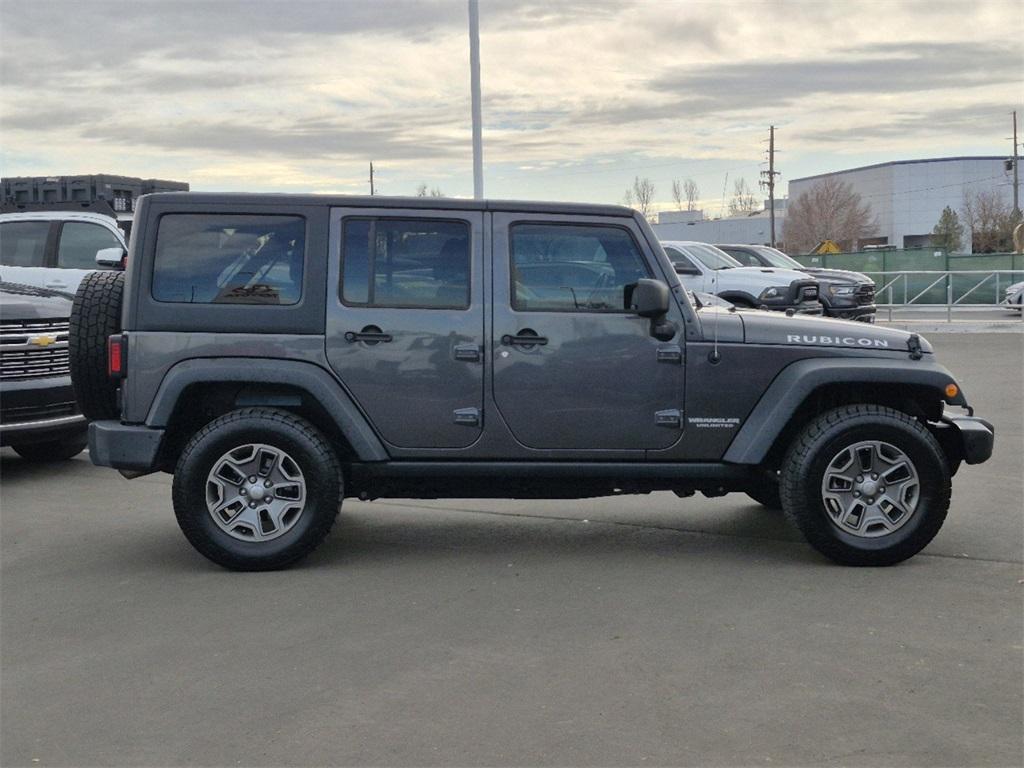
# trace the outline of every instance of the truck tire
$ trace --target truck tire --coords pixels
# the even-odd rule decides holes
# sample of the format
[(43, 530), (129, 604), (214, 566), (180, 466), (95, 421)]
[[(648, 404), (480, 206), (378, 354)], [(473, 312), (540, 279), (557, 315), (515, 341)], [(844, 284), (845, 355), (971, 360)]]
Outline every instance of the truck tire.
[(228, 569), (247, 571), (275, 570), (289, 566), (311, 553), (331, 531), (343, 497), (342, 475), (335, 451), (323, 435), (306, 420), (287, 411), (264, 408), (244, 408), (227, 413), (204, 426), (188, 441), (178, 461), (173, 479), (172, 494), (173, 506), (179, 526), (191, 544), (208, 559)]
[(945, 520), (951, 496), (951, 473), (945, 455), (934, 437), (921, 423), (903, 412), (877, 405), (858, 404), (840, 407), (823, 413), (804, 428), (787, 453), (782, 466), (780, 487), (783, 509), (816, 550), (838, 563), (856, 566), (885, 566), (898, 563), (918, 553), (935, 537)]
[(117, 383), (107, 375), (107, 338), (121, 330), (121, 313), (124, 284), (124, 272), (96, 271), (88, 274), (81, 282), (74, 298), (69, 329), (70, 368), (73, 388), (78, 407), (88, 420), (115, 419), (120, 416), (117, 402)]

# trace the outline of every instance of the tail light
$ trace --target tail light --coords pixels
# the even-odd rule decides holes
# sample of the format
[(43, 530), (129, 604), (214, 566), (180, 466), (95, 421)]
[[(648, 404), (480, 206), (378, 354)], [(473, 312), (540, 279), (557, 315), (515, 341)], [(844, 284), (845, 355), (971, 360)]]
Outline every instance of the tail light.
[(108, 374), (111, 379), (121, 379), (126, 376), (127, 366), (127, 337), (123, 334), (119, 334), (108, 337), (107, 346)]

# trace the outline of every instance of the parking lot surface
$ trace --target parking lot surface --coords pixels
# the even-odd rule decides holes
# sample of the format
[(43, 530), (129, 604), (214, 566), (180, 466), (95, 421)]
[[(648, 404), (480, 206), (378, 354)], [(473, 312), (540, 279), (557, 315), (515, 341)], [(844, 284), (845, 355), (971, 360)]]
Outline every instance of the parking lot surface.
[(189, 547), (174, 523), (167, 475), (128, 481), (79, 457), (63, 467), (31, 466), (4, 450), (0, 527), (0, 764), (29, 765), (1019, 765), (1023, 762), (1022, 579), (1024, 472), (1024, 336), (1013, 334), (928, 336), (980, 415), (996, 424), (996, 452), (991, 462), (960, 471), (946, 527), (924, 553), (895, 568), (853, 569), (831, 565), (814, 553), (780, 517), (737, 495), (711, 500), (662, 494), (581, 501), (397, 501), (345, 504), (334, 532), (315, 555), (290, 572), (234, 574), (211, 565)]

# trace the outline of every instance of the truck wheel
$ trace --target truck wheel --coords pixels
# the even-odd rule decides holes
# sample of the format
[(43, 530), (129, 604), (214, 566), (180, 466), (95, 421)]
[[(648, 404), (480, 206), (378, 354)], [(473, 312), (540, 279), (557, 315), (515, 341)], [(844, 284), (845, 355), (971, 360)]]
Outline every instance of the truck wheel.
[(229, 569), (252, 571), (284, 568), (311, 553), (331, 531), (343, 495), (342, 478), (337, 456), (328, 441), (308, 421), (286, 411), (262, 408), (246, 408), (230, 412), (206, 425), (187, 442), (175, 469), (172, 494), (174, 510), (179, 526), (192, 545), (210, 560)]
[(13, 450), (24, 459), (31, 462), (48, 463), (62, 461), (70, 459), (82, 452), (87, 444), (87, 437), (85, 432), (71, 437), (50, 441), (26, 444), (16, 444), (12, 446)]
[(70, 321), (69, 339), (70, 367), (73, 389), (79, 409), (89, 420), (116, 419), (120, 416), (117, 404), (117, 384), (109, 378), (107, 368), (107, 338), (121, 330), (121, 312), (124, 283), (124, 272), (97, 271), (87, 274), (80, 284), (74, 299)]
[(783, 509), (815, 549), (836, 562), (857, 566), (885, 566), (900, 562), (919, 552), (934, 538), (944, 522), (950, 502), (951, 472), (940, 446), (930, 432), (915, 419), (900, 411), (877, 405), (850, 405), (828, 411), (811, 422), (792, 445), (783, 463), (780, 486)]

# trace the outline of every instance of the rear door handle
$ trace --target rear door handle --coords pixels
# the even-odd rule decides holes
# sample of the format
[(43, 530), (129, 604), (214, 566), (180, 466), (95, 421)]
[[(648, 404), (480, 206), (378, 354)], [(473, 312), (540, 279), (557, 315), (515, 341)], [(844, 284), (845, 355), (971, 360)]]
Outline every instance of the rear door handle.
[(371, 325), (365, 327), (359, 332), (348, 331), (344, 335), (345, 340), (350, 343), (363, 342), (370, 344), (383, 343), (391, 342), (394, 337), (390, 334), (384, 333), (379, 327)]

